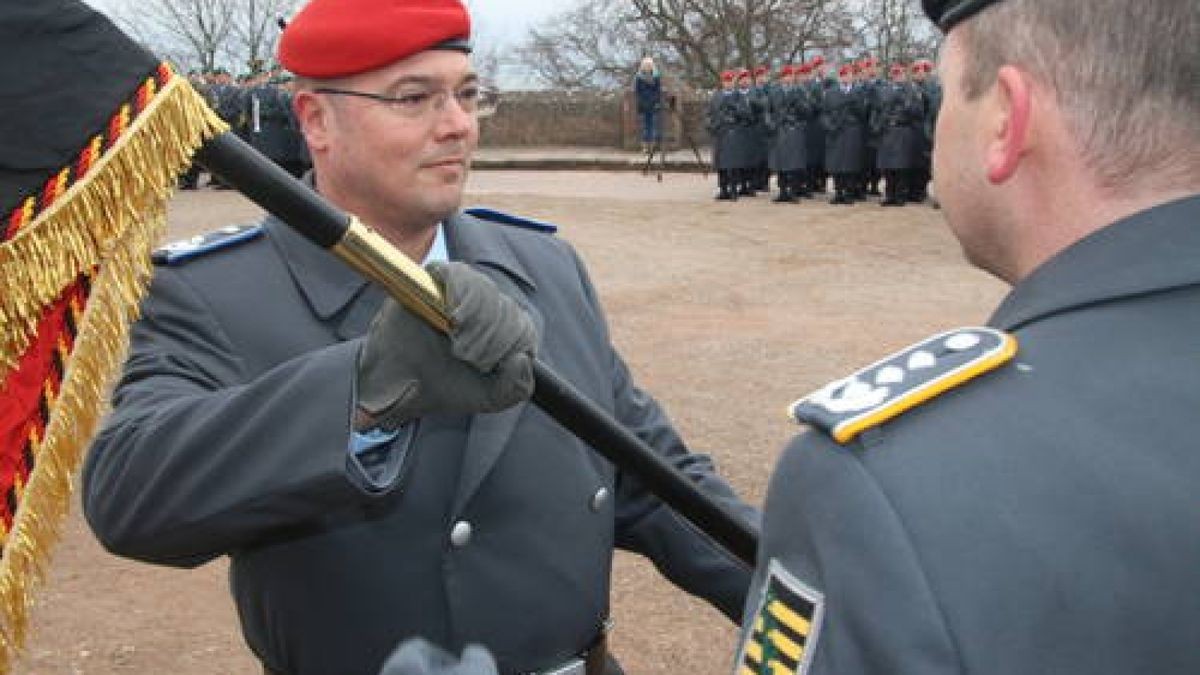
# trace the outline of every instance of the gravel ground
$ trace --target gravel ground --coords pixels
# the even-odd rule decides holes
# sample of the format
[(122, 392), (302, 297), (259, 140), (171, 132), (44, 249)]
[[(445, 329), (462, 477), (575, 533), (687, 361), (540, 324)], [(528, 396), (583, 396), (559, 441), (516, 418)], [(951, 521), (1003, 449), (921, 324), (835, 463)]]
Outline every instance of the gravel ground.
[[(662, 182), (637, 173), (480, 171), (471, 176), (467, 201), (554, 222), (585, 258), (608, 311), (615, 339), (642, 385), (662, 401), (693, 449), (714, 455), (722, 472), (750, 502), (761, 505), (770, 471), (784, 443), (798, 430), (783, 415), (786, 404), (827, 382), (935, 331), (983, 322), (1005, 291), (1000, 283), (967, 266), (938, 212), (925, 206), (883, 210), (876, 203), (834, 208), (823, 201), (775, 205), (762, 196), (733, 203), (712, 201), (713, 179), (689, 174), (667, 174)], [(257, 662), (243, 644), (225, 584), (226, 564), (220, 561), (195, 570), (165, 569), (118, 559), (99, 548), (75, 507), (34, 610), (32, 636), (15, 673), (123, 673), (188, 675), (261, 672)], [(729, 673), (737, 630), (712, 608), (677, 591), (640, 557), (618, 553), (612, 606), (617, 627), (611, 645), (630, 674)], [(260, 211), (234, 192), (205, 190), (178, 194), (171, 207), (171, 237), (177, 238), (230, 223), (256, 220)]]

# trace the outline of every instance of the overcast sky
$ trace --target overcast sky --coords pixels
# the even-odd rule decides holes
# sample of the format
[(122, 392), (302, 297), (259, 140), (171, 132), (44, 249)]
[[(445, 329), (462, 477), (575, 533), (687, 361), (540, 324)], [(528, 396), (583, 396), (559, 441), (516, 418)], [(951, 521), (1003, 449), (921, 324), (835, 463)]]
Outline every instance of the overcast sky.
[(476, 37), (481, 47), (488, 48), (488, 42), (504, 45), (519, 41), (525, 36), (528, 27), (540, 20), (568, 7), (571, 3), (561, 0), (469, 0), (468, 5), (471, 9), (473, 20), (476, 26)]
[[(474, 21), (476, 42), (482, 47), (487, 48), (493, 45), (506, 46), (519, 41), (524, 37), (529, 27), (538, 21), (570, 5), (575, 0), (467, 0)], [(83, 0), (88, 4), (107, 13), (117, 11), (132, 4), (125, 0)]]

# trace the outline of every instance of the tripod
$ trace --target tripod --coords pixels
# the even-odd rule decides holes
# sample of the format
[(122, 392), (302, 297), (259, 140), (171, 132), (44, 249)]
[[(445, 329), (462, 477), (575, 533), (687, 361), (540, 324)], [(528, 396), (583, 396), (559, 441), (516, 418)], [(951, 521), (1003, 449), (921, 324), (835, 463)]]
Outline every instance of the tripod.
[[(701, 168), (704, 177), (707, 178), (708, 166), (704, 161), (692, 136), (689, 123), (686, 116), (680, 115), (677, 106), (677, 100), (673, 94), (668, 99), (666, 111), (670, 113), (680, 132), (680, 140), (691, 149), (695, 157), (697, 165)], [(663, 144), (663, 134), (660, 129), (653, 143), (647, 152), (646, 161), (642, 170), (643, 175), (647, 176), (657, 154), (660, 160), (657, 173), (657, 181), (661, 182), (666, 163), (666, 151)]]

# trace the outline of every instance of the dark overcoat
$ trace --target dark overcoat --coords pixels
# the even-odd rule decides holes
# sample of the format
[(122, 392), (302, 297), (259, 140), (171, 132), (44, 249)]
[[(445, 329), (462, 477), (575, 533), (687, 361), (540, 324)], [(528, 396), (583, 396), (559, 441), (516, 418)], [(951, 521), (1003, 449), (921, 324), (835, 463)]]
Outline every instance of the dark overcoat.
[[(185, 568), (228, 555), (233, 596), (248, 645), (272, 671), (291, 674), (374, 675), (396, 643), (418, 635), (454, 650), (475, 641), (495, 651), (504, 673), (537, 671), (556, 665), (590, 644), (607, 616), (613, 548), (646, 554), (668, 578), (735, 617), (740, 613), (750, 573), (640, 486), (529, 403), (495, 414), (423, 417), (387, 446), (359, 459), (348, 454), (355, 362), (363, 336), (383, 294), (326, 253), (269, 217), (260, 237), (174, 265), (159, 267), (132, 336), (132, 351), (114, 395), (114, 410), (87, 455), (82, 492), (85, 514), (103, 545), (120, 555)], [(716, 498), (752, 518), (705, 456), (690, 453), (656, 401), (639, 389), (612, 343), (598, 297), (579, 258), (567, 243), (551, 235), (458, 214), (445, 223), (450, 258), (472, 264), (527, 310), (539, 330), (538, 357)]]

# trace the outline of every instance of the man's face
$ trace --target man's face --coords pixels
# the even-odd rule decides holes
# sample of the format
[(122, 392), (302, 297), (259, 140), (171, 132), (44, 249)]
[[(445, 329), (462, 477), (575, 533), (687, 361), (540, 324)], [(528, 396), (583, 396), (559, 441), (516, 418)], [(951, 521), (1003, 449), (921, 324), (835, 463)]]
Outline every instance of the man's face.
[(936, 193), (948, 224), (971, 263), (994, 272), (1003, 256), (1002, 236), (991, 207), (993, 190), (985, 174), (986, 129), (984, 124), (982, 96), (974, 101), (968, 100), (961, 86), (965, 57), (959, 33), (951, 31), (944, 44), (942, 57), (939, 61), (943, 84), (943, 99), (936, 126), (933, 160)]
[(478, 121), (473, 111), (462, 109), (455, 95), (478, 87), (477, 78), (465, 53), (447, 50), (429, 50), (372, 71), (344, 78), (329, 85), (336, 88), (400, 98), (411, 102), (423, 98), (428, 102), (423, 113), (416, 115), (407, 106), (352, 96), (315, 93), (326, 113), (316, 140), (321, 160), (317, 166), (318, 186), (325, 191), (327, 186), (345, 203), (339, 205), (377, 220), (376, 227), (402, 227), (410, 230), (433, 226), (459, 208), (471, 157), (478, 140)]

